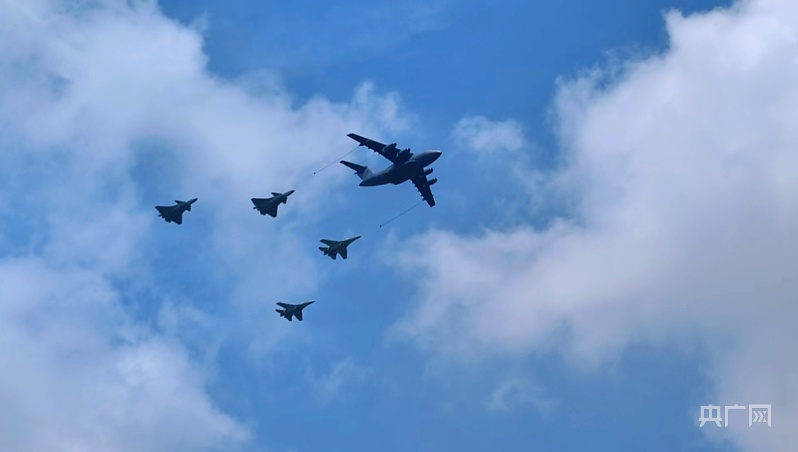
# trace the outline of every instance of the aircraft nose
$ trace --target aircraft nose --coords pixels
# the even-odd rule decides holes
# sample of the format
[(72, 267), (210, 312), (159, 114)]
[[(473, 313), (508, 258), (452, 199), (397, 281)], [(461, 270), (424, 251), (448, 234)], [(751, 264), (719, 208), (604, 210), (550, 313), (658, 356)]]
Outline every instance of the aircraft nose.
[(194, 198), (190, 200), (187, 202), (190, 204), (192, 204), (198, 200), (198, 198)]
[(289, 196), (294, 193), (295, 190), (289, 190), (285, 195), (286, 197)]

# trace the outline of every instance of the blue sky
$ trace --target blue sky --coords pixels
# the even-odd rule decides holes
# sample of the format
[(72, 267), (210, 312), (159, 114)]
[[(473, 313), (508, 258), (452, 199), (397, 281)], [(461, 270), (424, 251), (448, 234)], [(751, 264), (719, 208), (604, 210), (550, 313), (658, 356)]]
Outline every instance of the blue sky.
[[(516, 450), (783, 450), (797, 438), (785, 430), (702, 430), (696, 426), (701, 404), (774, 403), (787, 421), (798, 415), (789, 378), (798, 366), (788, 346), (759, 354), (760, 337), (734, 332), (752, 324), (769, 332), (761, 341), (791, 342), (789, 252), (797, 247), (787, 231), (796, 224), (789, 144), (798, 141), (783, 120), (798, 108), (797, 86), (780, 74), (796, 50), (790, 39), (795, 8), (780, 0), (757, 0), (749, 10), (726, 1), (489, 2), (228, 2), (215, 0), (80, 4), (41, 0), (24, 7), (0, 1), (2, 82), (11, 88), (1, 98), (0, 271), (5, 337), (0, 332), (0, 367), (19, 369), (0, 381), (0, 400), (10, 400), (0, 420), (0, 449), (25, 450), (68, 444), (88, 450), (461, 451)], [(413, 186), (361, 188), (352, 172), (338, 165), (311, 174), (354, 147), (349, 131), (416, 150), (443, 149), (435, 168), (437, 207), (420, 206), (383, 228), (378, 225), (419, 201)], [(256, 215), (248, 198), (297, 189), (276, 219)], [(331, 261), (316, 250), (320, 238), (341, 239), (362, 234), (346, 261)], [(152, 206), (199, 197), (181, 226), (161, 222)], [(274, 312), (274, 302), (316, 300), (301, 323), (287, 322)], [(784, 370), (755, 385), (733, 363), (768, 367), (786, 361)], [(379, 167), (387, 164), (362, 147), (346, 159)], [(14, 428), (12, 409), (32, 427)]]

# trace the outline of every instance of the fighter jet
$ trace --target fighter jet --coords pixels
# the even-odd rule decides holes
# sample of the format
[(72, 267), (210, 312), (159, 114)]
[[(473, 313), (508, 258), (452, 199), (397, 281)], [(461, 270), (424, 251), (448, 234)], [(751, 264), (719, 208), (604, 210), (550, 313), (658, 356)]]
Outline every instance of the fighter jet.
[(175, 199), (176, 205), (172, 206), (158, 206), (154, 207), (159, 211), (159, 217), (164, 218), (166, 222), (174, 222), (179, 225), (182, 224), (182, 214), (186, 211), (191, 211), (191, 205), (197, 201), (197, 197), (186, 202)]
[(275, 303), (284, 309), (276, 309), (280, 316), (288, 319), (288, 321), (292, 321), (292, 316), (295, 316), (299, 321), (303, 320), (302, 310), (306, 307), (314, 302), (314, 300), (310, 300), (310, 301), (296, 305), (281, 302)]
[(343, 259), (347, 259), (347, 247), (353, 242), (361, 237), (360, 235), (353, 237), (349, 238), (342, 241), (337, 241), (325, 239), (319, 240), (328, 247), (318, 247), (325, 255), (330, 256), (334, 260), (336, 259), (336, 255), (340, 254)]
[(294, 189), (284, 193), (272, 192), (273, 197), (267, 198), (252, 198), (251, 200), (254, 205), (254, 209), (259, 211), (263, 215), (267, 214), (273, 217), (277, 217), (277, 210), (280, 203), (287, 204), (287, 197), (294, 193)]
[(361, 179), (360, 186), (376, 186), (390, 183), (396, 185), (411, 180), (421, 194), (422, 198), (432, 207), (435, 203), (430, 187), (437, 182), (436, 178), (428, 180), (427, 176), (433, 172), (433, 168), (425, 169), (426, 166), (430, 165), (441, 156), (442, 152), (438, 150), (432, 150), (414, 155), (409, 148), (400, 151), (394, 143), (388, 145), (351, 133), (347, 136), (359, 142), (361, 146), (366, 146), (391, 161), (392, 165), (382, 171), (375, 173), (367, 167), (346, 161), (341, 161), (342, 164), (354, 170)]

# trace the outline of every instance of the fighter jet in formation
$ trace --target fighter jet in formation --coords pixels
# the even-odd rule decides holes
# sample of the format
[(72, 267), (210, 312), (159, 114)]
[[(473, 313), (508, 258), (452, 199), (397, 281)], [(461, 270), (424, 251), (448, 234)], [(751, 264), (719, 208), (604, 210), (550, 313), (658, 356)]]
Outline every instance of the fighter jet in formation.
[(302, 310), (306, 307), (314, 302), (314, 300), (310, 300), (310, 301), (296, 305), (281, 302), (275, 303), (284, 309), (276, 309), (280, 316), (285, 318), (289, 321), (292, 321), (292, 316), (295, 316), (299, 322), (303, 320)]
[(329, 256), (334, 260), (336, 259), (336, 255), (340, 255), (343, 259), (347, 259), (347, 247), (356, 240), (362, 236), (358, 235), (341, 241), (337, 241), (325, 239), (319, 240), (327, 246), (318, 248), (324, 253), (322, 254)]
[(279, 204), (287, 204), (288, 195), (289, 196), (294, 193), (294, 189), (284, 193), (272, 192), (273, 197), (267, 198), (252, 198), (251, 200), (254, 205), (254, 209), (259, 211), (263, 215), (267, 214), (273, 217), (277, 217), (277, 211)]
[(354, 170), (361, 179), (360, 186), (372, 186), (390, 184), (398, 185), (410, 179), (421, 194), (422, 198), (432, 207), (436, 204), (430, 187), (437, 182), (436, 178), (428, 180), (427, 176), (433, 172), (433, 168), (425, 169), (426, 166), (430, 165), (442, 155), (441, 150), (435, 150), (414, 154), (409, 149), (399, 150), (394, 143), (388, 145), (351, 133), (347, 136), (359, 142), (361, 146), (366, 146), (391, 161), (392, 165), (382, 171), (375, 173), (367, 167), (346, 161), (341, 161), (342, 164)]
[(159, 213), (159, 217), (164, 218), (166, 222), (174, 222), (179, 225), (182, 224), (182, 214), (186, 211), (191, 211), (191, 205), (197, 201), (197, 197), (186, 202), (175, 199), (176, 205), (172, 206), (155, 206)]

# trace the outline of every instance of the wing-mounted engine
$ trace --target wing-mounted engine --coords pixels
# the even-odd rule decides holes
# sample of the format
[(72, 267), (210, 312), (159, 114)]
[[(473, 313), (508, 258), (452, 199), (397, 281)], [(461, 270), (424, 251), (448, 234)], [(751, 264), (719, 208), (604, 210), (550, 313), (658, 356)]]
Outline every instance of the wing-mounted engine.
[(398, 153), (396, 158), (397, 162), (397, 163), (401, 163), (405, 162), (411, 158), (412, 154), (409, 148), (403, 150)]
[(428, 168), (430, 169), (426, 169), (423, 173), (425, 177), (433, 173), (433, 168)]
[(383, 149), (383, 153), (390, 155), (391, 153), (396, 151), (396, 149), (397, 143), (393, 143), (386, 145)]
[(431, 186), (438, 182), (437, 178), (432, 178), (434, 179), (430, 179), (427, 183), (428, 186)]

